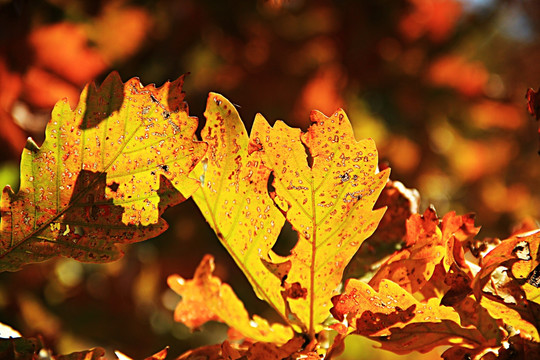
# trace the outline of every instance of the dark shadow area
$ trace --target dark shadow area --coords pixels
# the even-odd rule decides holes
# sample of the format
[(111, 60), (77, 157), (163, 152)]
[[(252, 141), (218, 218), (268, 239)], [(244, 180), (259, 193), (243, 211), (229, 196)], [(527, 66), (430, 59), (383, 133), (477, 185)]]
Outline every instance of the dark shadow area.
[(95, 127), (107, 118), (111, 116), (112, 113), (121, 109), (124, 99), (124, 85), (121, 80), (120, 75), (116, 72), (111, 72), (98, 88), (94, 82), (88, 86), (88, 91), (86, 103), (86, 111), (83, 116), (83, 120), (80, 126), (81, 129), (87, 129)]
[(298, 234), (293, 228), (291, 224), (287, 221), (285, 221), (284, 225), (278, 238), (272, 249), (275, 253), (281, 256), (286, 256), (290, 255), (291, 251), (298, 242)]

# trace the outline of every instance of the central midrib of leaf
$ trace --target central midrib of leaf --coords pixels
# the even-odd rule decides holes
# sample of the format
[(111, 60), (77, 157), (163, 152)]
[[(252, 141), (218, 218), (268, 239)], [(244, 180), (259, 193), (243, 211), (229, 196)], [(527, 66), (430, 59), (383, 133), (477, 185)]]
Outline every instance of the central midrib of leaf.
[[(317, 239), (317, 222), (315, 198), (315, 192), (316, 191), (312, 190), (311, 203), (312, 201), (312, 210), (313, 232), (311, 241), (312, 249), (312, 260), (310, 266), (310, 313), (309, 336), (311, 340), (315, 338), (314, 310), (315, 296), (315, 267), (316, 261)], [(314, 180), (312, 175), (310, 180), (311, 184), (311, 189), (314, 189)]]

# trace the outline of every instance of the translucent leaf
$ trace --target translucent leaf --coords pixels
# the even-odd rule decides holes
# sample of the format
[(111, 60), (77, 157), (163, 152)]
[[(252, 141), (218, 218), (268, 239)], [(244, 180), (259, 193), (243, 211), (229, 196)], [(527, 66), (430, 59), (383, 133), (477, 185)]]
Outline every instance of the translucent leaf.
[[(311, 113), (312, 125), (305, 134), (278, 121), (271, 128), (261, 115), (256, 116), (251, 135), (253, 149), (262, 153), (264, 165), (273, 170), (274, 201), (286, 214), (287, 219), (298, 233), (298, 242), (286, 258), (290, 263), (290, 269), (286, 273), (281, 291), (288, 302), (290, 313), (305, 325), (305, 330), (311, 337), (321, 329), (320, 325), (329, 315), (330, 301), (342, 279), (344, 269), (365, 239), (373, 233), (384, 213), (384, 209), (372, 210), (374, 205), (388, 178), (389, 171), (377, 172), (377, 151), (371, 139), (356, 141), (349, 120), (343, 111), (339, 110), (329, 118), (316, 110)], [(309, 165), (305, 147), (309, 152), (314, 164)]]
[(117, 73), (112, 73), (97, 90), (93, 84), (83, 89), (77, 109), (71, 110), (66, 100), (58, 102), (46, 130), (46, 139), (40, 148), (30, 139), (22, 155), (20, 190), (15, 194), (8, 185), (4, 188), (1, 199), (0, 270), (15, 270), (25, 263), (40, 261), (59, 255), (71, 257), (81, 261), (100, 262), (111, 261), (122, 255), (116, 244), (141, 241), (157, 235), (165, 230), (167, 224), (159, 217), (165, 208), (184, 199), (178, 191), (180, 183), (186, 198), (198, 187), (197, 181), (188, 179), (187, 175), (204, 154), (207, 145), (192, 141), (197, 124), (196, 119), (189, 117), (181, 89), (183, 77), (158, 89), (152, 85), (143, 87), (137, 79), (132, 79), (123, 85)]
[(367, 284), (359, 280), (349, 279), (346, 285), (344, 293), (333, 298), (332, 302), (334, 306), (331, 311), (334, 318), (340, 321), (348, 320), (348, 333), (352, 332), (364, 335), (377, 336), (384, 336), (390, 334), (389, 328), (403, 327), (407, 324), (418, 323), (426, 324), (440, 322), (444, 320), (449, 320), (456, 323), (461, 323), (458, 313), (452, 308), (439, 305), (439, 299), (432, 298), (425, 302), (419, 302), (408, 292), (395, 283), (389, 280), (383, 280), (379, 285), (379, 290), (377, 291)]
[(444, 274), (448, 274), (451, 268), (468, 273), (470, 272), (464, 258), (464, 254), (461, 243), (476, 234), (480, 228), (474, 227), (474, 220), (472, 215), (457, 216), (454, 212), (447, 213), (440, 221), (433, 208), (427, 208), (423, 215), (413, 214), (406, 222), (407, 231), (405, 247), (388, 258), (368, 283), (377, 290), (379, 282), (386, 278), (392, 280), (411, 293), (417, 292), (429, 283), (431, 287), (436, 281), (430, 281), (438, 265), (442, 266), (439, 271)]
[(221, 360), (225, 359), (236, 360), (254, 360), (258, 359), (271, 360), (299, 359), (314, 360), (318, 360), (321, 358), (318, 353), (303, 348), (303, 344), (305, 340), (302, 337), (298, 336), (293, 338), (283, 345), (280, 345), (268, 342), (253, 342), (246, 341), (241, 344), (234, 344), (226, 340), (221, 344), (209, 345), (188, 351), (175, 360), (198, 360), (202, 359), (211, 360)]
[[(483, 258), (481, 262), (481, 269), (475, 277), (472, 284), (475, 296), (478, 300), (482, 297), (484, 288), (488, 282), (495, 286), (494, 292), (499, 296), (505, 298), (505, 292), (502, 288), (503, 283), (494, 278), (492, 282), (493, 274), (500, 267), (506, 268), (511, 270), (513, 276), (517, 279), (528, 279), (532, 282), (536, 269), (540, 263), (540, 233), (536, 229), (534, 232), (517, 235), (503, 241)], [(501, 291), (497, 290), (501, 287)]]
[(175, 311), (175, 320), (183, 323), (190, 328), (194, 329), (211, 320), (220, 321), (225, 323), (249, 339), (283, 344), (293, 337), (293, 332), (290, 327), (279, 324), (269, 325), (267, 321), (257, 316), (250, 318), (243, 304), (237, 297), (230, 286), (222, 283), (217, 277), (213, 276), (214, 264), (212, 256), (206, 255), (198, 267), (192, 280), (186, 280), (177, 275), (170, 275), (167, 282), (173, 290), (183, 297)]
[(398, 354), (406, 354), (415, 351), (422, 353), (426, 353), (438, 346), (446, 346), (459, 345), (473, 349), (486, 347), (486, 340), (482, 334), (476, 329), (466, 328), (461, 327), (456, 323), (450, 320), (442, 320), (441, 322), (435, 323), (412, 323), (402, 328), (392, 328), (389, 335), (372, 339), (380, 342), (382, 349), (388, 350)]
[(540, 342), (540, 336), (534, 320), (525, 318), (523, 312), (513, 309), (512, 306), (493, 300), (486, 296), (483, 296), (479, 304), (488, 311), (493, 318), (503, 320), (505, 324), (512, 326), (514, 329), (519, 331), (523, 337), (536, 342)]
[(272, 306), (286, 319), (285, 303), (279, 292), (274, 290), (281, 288), (281, 278), (276, 267), (270, 268), (277, 256), (271, 251), (284, 223), (285, 219), (268, 194), (267, 185), (270, 171), (263, 166), (258, 151), (249, 155), (249, 138), (235, 106), (219, 94), (210, 93), (205, 114), (207, 121), (202, 131), (202, 138), (209, 146), (206, 156), (190, 174), (200, 180), (201, 186), (193, 195), (194, 200), (223, 245), (231, 255), (250, 282), (258, 297), (265, 300)]

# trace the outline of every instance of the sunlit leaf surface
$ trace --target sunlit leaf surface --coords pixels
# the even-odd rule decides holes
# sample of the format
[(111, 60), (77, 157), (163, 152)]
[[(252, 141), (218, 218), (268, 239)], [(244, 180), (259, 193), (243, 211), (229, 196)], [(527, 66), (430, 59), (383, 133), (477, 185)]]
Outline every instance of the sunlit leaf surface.
[(221, 282), (219, 278), (213, 276), (214, 265), (213, 256), (207, 255), (201, 262), (192, 280), (186, 280), (177, 275), (173, 275), (168, 278), (168, 284), (174, 291), (181, 295), (182, 299), (175, 309), (175, 319), (194, 329), (211, 320), (220, 321), (225, 323), (248, 339), (271, 342), (282, 344), (292, 338), (293, 332), (290, 327), (279, 324), (270, 325), (267, 321), (258, 316), (250, 318), (243, 304), (238, 298), (230, 286)]
[(46, 130), (46, 139), (40, 148), (30, 139), (22, 155), (20, 190), (15, 194), (8, 185), (3, 191), (1, 203), (0, 270), (15, 270), (25, 263), (40, 261), (59, 255), (71, 257), (81, 261), (102, 262), (114, 260), (122, 254), (115, 243), (130, 243), (150, 238), (164, 231), (167, 224), (159, 217), (165, 208), (184, 199), (177, 190), (181, 183), (185, 196), (189, 196), (198, 186), (197, 181), (188, 179), (187, 175), (204, 154), (206, 145), (192, 141), (197, 124), (196, 119), (189, 117), (181, 89), (183, 77), (158, 89), (152, 85), (143, 87), (137, 79), (132, 79), (123, 85), (117, 73), (112, 73), (98, 89), (93, 85), (87, 86), (81, 95), (79, 104), (73, 111), (66, 100), (59, 102), (55, 107)]
[[(356, 141), (349, 121), (344, 111), (340, 110), (328, 117), (317, 111), (311, 113), (312, 124), (306, 134), (279, 121), (271, 128), (261, 115), (256, 117), (251, 136), (253, 150), (263, 153), (264, 165), (273, 170), (274, 180), (272, 184), (276, 191), (271, 193), (276, 203), (286, 214), (287, 219), (298, 233), (298, 242), (286, 258), (290, 263), (290, 268), (283, 279), (283, 296), (287, 299), (291, 315), (300, 320), (311, 337), (321, 329), (320, 325), (329, 315), (330, 301), (342, 279), (344, 269), (365, 239), (373, 233), (384, 213), (384, 209), (372, 210), (374, 205), (388, 178), (389, 171), (377, 172), (377, 151), (371, 139)], [(309, 164), (306, 148), (313, 161)]]

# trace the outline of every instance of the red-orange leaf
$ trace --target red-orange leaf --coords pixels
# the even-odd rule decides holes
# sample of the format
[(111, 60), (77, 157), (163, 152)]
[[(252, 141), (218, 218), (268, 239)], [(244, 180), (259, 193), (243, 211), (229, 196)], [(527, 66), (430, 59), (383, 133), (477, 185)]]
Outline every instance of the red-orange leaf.
[(32, 140), (28, 141), (21, 160), (21, 187), (16, 195), (8, 185), (1, 195), (0, 270), (15, 270), (25, 263), (40, 261), (59, 255), (71, 257), (81, 261), (102, 262), (118, 258), (122, 254), (115, 244), (136, 242), (155, 236), (165, 230), (167, 224), (159, 217), (165, 208), (184, 199), (177, 190), (182, 182), (184, 195), (188, 196), (198, 187), (198, 182), (186, 177), (205, 152), (206, 145), (192, 141), (197, 124), (196, 119), (189, 117), (181, 89), (183, 77), (158, 89), (152, 85), (143, 87), (137, 79), (131, 79), (124, 85), (117, 74), (112, 73), (97, 90), (93, 84), (85, 88), (76, 109), (71, 110), (66, 100), (59, 102), (55, 107), (46, 131), (46, 139), (40, 149)]
[[(535, 272), (536, 267), (540, 265), (540, 233), (538, 230), (528, 234), (519, 234), (505, 240), (491, 251), (482, 259), (481, 264), (482, 268), (475, 277), (472, 284), (475, 295), (477, 299), (481, 299), (485, 285), (489, 283), (493, 272), (500, 267), (505, 267), (511, 270), (514, 277), (520, 279), (526, 279)], [(506, 285), (499, 281), (492, 282), (495, 287), (493, 290), (497, 295), (503, 298), (505, 297), (505, 292), (502, 288), (500, 293), (498, 292), (499, 284), (501, 288)]]
[(406, 354), (413, 351), (417, 351), (421, 353), (426, 353), (438, 346), (453, 346), (458, 345), (472, 349), (489, 347), (488, 342), (478, 330), (473, 328), (463, 328), (456, 323), (450, 320), (443, 320), (440, 322), (412, 323), (402, 328), (392, 328), (389, 335), (372, 339), (380, 342), (382, 349), (388, 350), (398, 354)]

